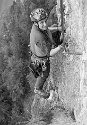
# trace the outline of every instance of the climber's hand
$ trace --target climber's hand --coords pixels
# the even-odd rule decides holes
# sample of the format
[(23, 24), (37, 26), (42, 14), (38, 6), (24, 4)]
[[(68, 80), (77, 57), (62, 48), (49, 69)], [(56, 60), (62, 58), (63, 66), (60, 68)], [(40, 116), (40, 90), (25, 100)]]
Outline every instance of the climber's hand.
[(68, 47), (68, 43), (64, 42), (60, 45), (65, 48)]

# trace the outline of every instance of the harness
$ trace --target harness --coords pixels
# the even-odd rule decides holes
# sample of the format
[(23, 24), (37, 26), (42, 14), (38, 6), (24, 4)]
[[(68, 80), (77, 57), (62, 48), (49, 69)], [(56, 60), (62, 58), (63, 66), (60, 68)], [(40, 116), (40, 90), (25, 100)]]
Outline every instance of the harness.
[(45, 56), (43, 57), (39, 57), (32, 53), (30, 65), (29, 66), (32, 72), (36, 79), (38, 77), (42, 74), (42, 72), (46, 71), (47, 67), (47, 62), (49, 62), (49, 57)]

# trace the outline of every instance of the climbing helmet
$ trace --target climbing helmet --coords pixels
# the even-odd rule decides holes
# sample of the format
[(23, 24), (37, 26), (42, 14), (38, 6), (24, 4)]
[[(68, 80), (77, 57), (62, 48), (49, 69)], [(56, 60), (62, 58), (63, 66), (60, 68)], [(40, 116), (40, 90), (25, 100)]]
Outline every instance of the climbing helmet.
[(30, 17), (32, 22), (38, 22), (47, 18), (48, 18), (48, 15), (46, 11), (42, 8), (38, 8), (36, 9), (35, 9), (31, 12)]

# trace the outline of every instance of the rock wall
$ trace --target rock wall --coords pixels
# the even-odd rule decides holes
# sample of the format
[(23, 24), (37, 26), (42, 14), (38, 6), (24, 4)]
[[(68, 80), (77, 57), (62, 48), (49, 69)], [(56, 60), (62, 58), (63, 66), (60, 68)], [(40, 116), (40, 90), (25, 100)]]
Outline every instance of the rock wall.
[[(55, 57), (56, 58), (52, 58), (52, 76), (54, 80), (55, 86), (58, 87), (58, 92), (60, 100), (69, 108), (74, 110), (74, 112), (76, 119), (77, 122), (81, 123), (81, 125), (86, 125), (87, 123), (87, 34), (86, 36), (87, 30), (87, 1), (85, 0), (63, 0), (66, 7), (65, 8), (65, 14), (66, 12), (65, 18), (65, 22), (66, 32), (64, 40), (68, 42), (68, 46), (69, 52), (58, 53)], [(57, 12), (59, 15), (59, 0), (57, 0)]]

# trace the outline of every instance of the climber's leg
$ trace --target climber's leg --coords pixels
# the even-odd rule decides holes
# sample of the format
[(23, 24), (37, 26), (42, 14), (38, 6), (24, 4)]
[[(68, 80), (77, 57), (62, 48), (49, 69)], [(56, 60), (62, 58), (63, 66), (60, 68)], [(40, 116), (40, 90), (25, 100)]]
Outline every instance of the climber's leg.
[(47, 94), (43, 91), (43, 87), (45, 82), (49, 75), (50, 69), (50, 65), (49, 61), (47, 61), (46, 66), (47, 66), (46, 70), (42, 72), (41, 76), (38, 77), (35, 85), (35, 89), (34, 92), (37, 93), (41, 94), (45, 96)]

